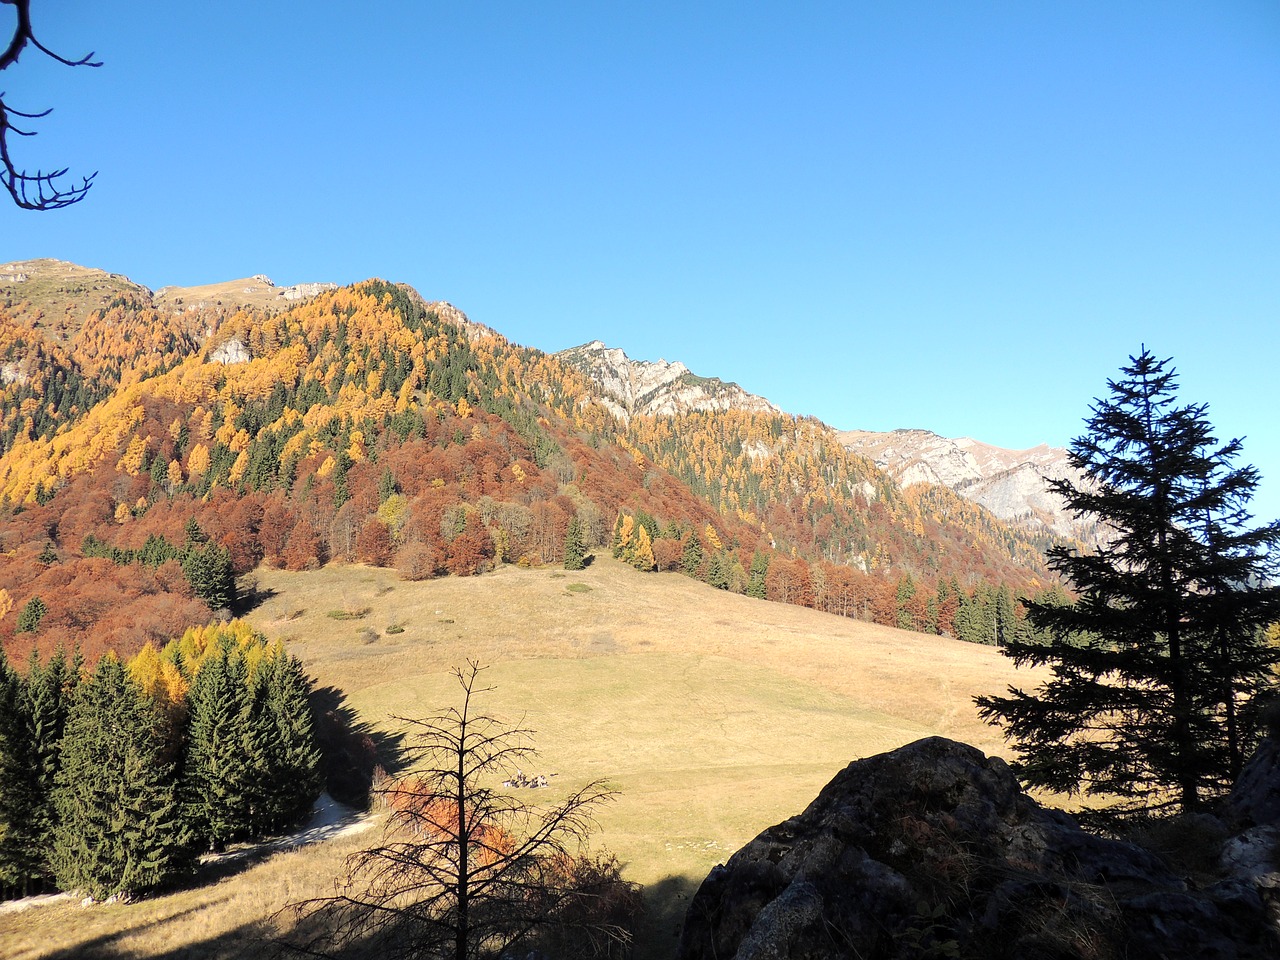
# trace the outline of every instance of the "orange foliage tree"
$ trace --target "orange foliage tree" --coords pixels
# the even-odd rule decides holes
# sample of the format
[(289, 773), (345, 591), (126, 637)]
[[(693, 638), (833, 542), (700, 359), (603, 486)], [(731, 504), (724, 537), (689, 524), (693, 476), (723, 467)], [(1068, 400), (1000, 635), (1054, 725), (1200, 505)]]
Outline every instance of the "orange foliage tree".
[[(562, 956), (572, 927), (625, 946), (639, 908), (638, 891), (620, 878), (616, 862), (589, 858), (583, 852), (595, 806), (612, 796), (601, 781), (592, 782), (558, 803), (537, 809), (489, 785), (506, 775), (506, 789), (523, 789), (539, 780), (516, 775), (515, 767), (534, 758), (527, 729), (514, 727), (476, 709), (476, 698), (492, 689), (479, 686), (481, 667), (474, 661), (454, 672), (462, 691), (461, 703), (429, 718), (406, 719), (408, 751), (416, 774), (383, 789), (382, 797), (390, 811), (382, 842), (349, 860), (349, 875), (341, 895), (299, 903), (297, 910), (322, 917), (316, 940), (295, 944), (305, 951), (374, 942), (382, 955), (395, 957), (452, 956), (454, 960), (541, 952), (541, 937), (554, 936)], [(596, 905), (628, 900), (634, 909), (621, 917)], [(604, 878), (587, 868), (603, 863), (614, 867)]]

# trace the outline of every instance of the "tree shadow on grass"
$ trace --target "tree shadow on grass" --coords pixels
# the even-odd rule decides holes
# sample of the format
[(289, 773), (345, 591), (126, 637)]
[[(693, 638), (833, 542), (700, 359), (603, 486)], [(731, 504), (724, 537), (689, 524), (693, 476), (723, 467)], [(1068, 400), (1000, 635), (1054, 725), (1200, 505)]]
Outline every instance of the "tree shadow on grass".
[(237, 584), (237, 597), (231, 608), (232, 612), (239, 617), (246, 615), (277, 595), (277, 591), (272, 588), (263, 587), (254, 574), (249, 574), (240, 578)]
[(310, 699), (317, 738), (323, 757), (323, 767), (326, 789), (333, 798), (345, 804), (361, 809), (368, 809), (372, 787), (379, 770), (394, 775), (403, 768), (403, 734), (372, 729), (346, 702), (346, 694), (336, 687), (326, 686), (312, 691)]
[[(123, 960), (138, 957), (135, 937), (155, 929), (157, 938), (174, 946), (147, 951), (148, 960), (234, 960), (241, 958), (281, 960), (303, 956), (322, 956), (340, 960), (380, 960), (391, 952), (405, 950), (404, 938), (412, 935), (409, 927), (389, 923), (368, 939), (335, 947), (329, 921), (322, 912), (308, 912), (305, 905), (284, 910), (209, 936), (184, 936), (183, 924), (188, 932), (200, 924), (200, 914), (222, 901), (214, 901), (161, 916), (149, 921), (108, 933), (44, 955), (45, 960)], [(667, 960), (675, 954), (679, 941), (681, 922), (700, 881), (688, 876), (670, 876), (644, 888), (647, 913), (636, 932), (632, 960)], [(161, 929), (174, 923), (172, 933)]]
[[(165, 924), (194, 919), (196, 915), (221, 902), (225, 903), (224, 899), (208, 903), (204, 903), (157, 918), (146, 923), (131, 925), (127, 928), (113, 931), (43, 955), (43, 960), (116, 960), (120, 958), (136, 956), (136, 948), (123, 945), (121, 941)], [(252, 956), (252, 950), (241, 937), (239, 954), (228, 950), (218, 953), (200, 951), (201, 944), (194, 944), (195, 949), (184, 946), (163, 954), (151, 954), (153, 956), (202, 958), (211, 957)]]
[[(283, 932), (278, 924), (285, 918), (278, 916), (251, 921), (213, 935), (201, 937), (186, 937), (180, 926), (163, 938), (175, 946), (147, 952), (147, 960), (240, 960), (245, 957), (272, 960), (300, 956), (298, 952), (288, 948), (287, 944), (307, 944), (321, 946), (325, 932), (306, 918)], [(148, 930), (170, 924), (200, 923), (195, 915), (207, 909), (210, 903), (194, 907), (88, 940), (43, 956), (45, 960), (131, 960), (138, 957), (137, 947), (126, 942)], [(363, 944), (353, 949), (325, 951), (324, 955), (340, 960), (362, 960), (379, 956)]]

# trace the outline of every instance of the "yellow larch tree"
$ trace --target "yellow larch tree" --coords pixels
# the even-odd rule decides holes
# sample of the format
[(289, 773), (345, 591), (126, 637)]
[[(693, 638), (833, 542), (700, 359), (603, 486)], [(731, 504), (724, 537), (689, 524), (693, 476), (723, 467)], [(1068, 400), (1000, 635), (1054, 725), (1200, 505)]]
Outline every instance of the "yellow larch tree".
[(187, 472), (190, 477), (194, 479), (204, 476), (210, 466), (210, 451), (204, 443), (197, 443), (191, 450), (188, 456)]
[(117, 463), (117, 468), (133, 476), (138, 476), (147, 452), (148, 443), (145, 437), (135, 435), (130, 441), (123, 455)]
[(233, 464), (229, 472), (228, 479), (228, 486), (235, 487), (240, 483), (249, 465), (249, 456), (247, 450), (241, 450)]
[(635, 548), (631, 562), (636, 569), (647, 572), (655, 569), (656, 563), (652, 548), (652, 542), (647, 528), (642, 525), (637, 528)]

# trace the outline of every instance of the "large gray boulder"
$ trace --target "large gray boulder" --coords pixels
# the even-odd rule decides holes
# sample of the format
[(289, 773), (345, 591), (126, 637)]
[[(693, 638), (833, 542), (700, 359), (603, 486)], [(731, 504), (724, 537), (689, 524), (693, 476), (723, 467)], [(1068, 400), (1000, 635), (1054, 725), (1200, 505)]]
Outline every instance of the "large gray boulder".
[(1280, 822), (1280, 741), (1270, 737), (1262, 740), (1252, 757), (1246, 762), (1226, 802), (1226, 811), (1232, 817), (1246, 825), (1266, 826)]
[(852, 763), (837, 775), (803, 813), (767, 830), (707, 877), (689, 906), (678, 956), (683, 960), (966, 957), (986, 958), (1089, 958), (1245, 960), (1280, 957), (1280, 949), (1258, 888), (1244, 878), (1229, 878), (1196, 890), (1144, 848), (1087, 834), (1067, 814), (1043, 808), (1024, 794), (1006, 763), (966, 745), (932, 737), (885, 754)]

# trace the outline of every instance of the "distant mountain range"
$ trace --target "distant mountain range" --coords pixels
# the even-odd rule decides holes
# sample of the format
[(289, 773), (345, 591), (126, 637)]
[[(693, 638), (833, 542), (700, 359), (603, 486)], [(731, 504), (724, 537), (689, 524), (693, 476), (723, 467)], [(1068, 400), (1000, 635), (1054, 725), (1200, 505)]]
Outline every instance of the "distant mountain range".
[[(1027, 450), (1005, 449), (968, 438), (948, 439), (926, 430), (902, 429), (885, 433), (855, 430), (836, 433), (845, 448), (872, 461), (905, 488), (920, 483), (943, 485), (1007, 522), (1079, 540), (1093, 535), (1095, 525), (1078, 523), (1060, 498), (1049, 490), (1047, 480), (1067, 478), (1078, 485), (1083, 479), (1069, 464), (1065, 450), (1042, 444)], [(627, 420), (636, 415), (669, 416), (698, 411), (782, 412), (774, 403), (718, 378), (697, 376), (680, 362), (634, 360), (597, 340), (556, 354), (592, 378), (606, 394), (605, 404), (617, 415)]]

